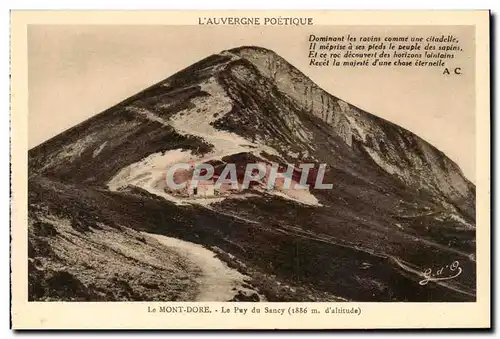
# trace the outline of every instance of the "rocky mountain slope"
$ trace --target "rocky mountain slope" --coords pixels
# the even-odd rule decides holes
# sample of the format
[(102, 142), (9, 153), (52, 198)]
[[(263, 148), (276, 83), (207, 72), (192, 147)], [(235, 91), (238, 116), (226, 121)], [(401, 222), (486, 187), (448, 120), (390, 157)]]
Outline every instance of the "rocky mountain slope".
[[(132, 239), (138, 231), (182, 239), (211, 249), (228, 265), (249, 278), (246, 287), (234, 288), (243, 299), (255, 300), (260, 295), (270, 300), (451, 301), (475, 300), (475, 186), (465, 178), (457, 165), (436, 148), (409, 131), (357, 108), (323, 91), (303, 74), (272, 51), (255, 47), (242, 47), (210, 56), (29, 151), (30, 246), (37, 249), (41, 239), (55, 248), (71, 248), (81, 251), (82, 242), (88, 242), (89, 232), (101, 232), (90, 226), (98, 222), (126, 252), (157, 251), (157, 244), (136, 243)], [(250, 159), (278, 162), (283, 165), (310, 162), (327, 164), (325, 182), (334, 184), (331, 190), (310, 189), (305, 196), (295, 197), (279, 192), (256, 190), (209, 201), (179, 199), (165, 193), (165, 171), (176, 162), (209, 162), (246, 164)], [(30, 286), (38, 286), (48, 272), (69, 272), (69, 259), (53, 252), (36, 250), (30, 254), (30, 262), (42, 262), (46, 264), (30, 266)], [(179, 277), (173, 272), (168, 280), (175, 286), (186, 286), (171, 294), (171, 299), (190, 300), (193, 296), (188, 287), (196, 275), (190, 268), (176, 265), (175, 257), (169, 259), (167, 246), (163, 267), (154, 267), (146, 260), (135, 264), (157, 273), (169, 270), (189, 278), (186, 284), (178, 284)], [(92, 290), (92, 281), (101, 279), (95, 270), (84, 268), (92, 253), (116, 267), (120, 259), (108, 254), (109, 248), (101, 245), (88, 248), (89, 255), (76, 258), (84, 273), (81, 277), (71, 273), (83, 289)], [(135, 294), (152, 301), (170, 287), (163, 285), (147, 290), (136, 284), (140, 271), (111, 269), (119, 280), (128, 282)], [(457, 260), (464, 273), (453, 279), (421, 285), (424, 270), (448, 267)], [(29, 290), (34, 299), (74, 299), (74, 291), (62, 293), (46, 285), (41, 289)], [(123, 300), (114, 291), (118, 287), (103, 280), (110, 299)], [(69, 244), (61, 240), (69, 226), (77, 240)], [(65, 210), (65, 220), (61, 221), (60, 210)]]

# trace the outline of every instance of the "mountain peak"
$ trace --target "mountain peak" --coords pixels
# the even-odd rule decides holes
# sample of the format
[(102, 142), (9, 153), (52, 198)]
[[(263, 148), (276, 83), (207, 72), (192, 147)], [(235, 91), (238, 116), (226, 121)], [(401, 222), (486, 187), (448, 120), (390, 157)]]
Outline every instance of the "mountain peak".
[(266, 54), (277, 55), (275, 52), (269, 49), (263, 47), (257, 46), (248, 45), (246, 46), (242, 46), (234, 48), (227, 50), (228, 52), (239, 55), (240, 53), (245, 52), (252, 52), (262, 54)]
[[(208, 121), (200, 121), (197, 127), (207, 125), (217, 128), (252, 139), (260, 137), (268, 143), (277, 139), (293, 149), (303, 142), (297, 151), (322, 148), (317, 146), (323, 142), (328, 143), (324, 147), (328, 148), (335, 144), (336, 152), (341, 148), (351, 156), (365, 159), (391, 176), (411, 187), (424, 188), (448, 201), (471, 218), (474, 218), (474, 187), (463, 175), (458, 167), (440, 151), (411, 132), (390, 122), (375, 116), (339, 99), (322, 89), (304, 74), (272, 50), (256, 46), (240, 46), (210, 56), (182, 70), (163, 81), (144, 90), (107, 111), (103, 116), (92, 118), (100, 120), (113, 120), (115, 115), (124, 118), (157, 123), (162, 129), (172, 129), (171, 122), (177, 118), (184, 120), (188, 117), (199, 119), (206, 115)], [(90, 122), (74, 128), (41, 147), (35, 154), (68, 141), (65, 137), (84, 132), (94, 123)], [(184, 142), (198, 145), (194, 149), (207, 149), (204, 140), (191, 140)], [(311, 139), (311, 135), (325, 135), (329, 135), (322, 141)], [(77, 149), (63, 154), (81, 154)], [(42, 168), (51, 167), (46, 161)], [(222, 106), (224, 114), (216, 110)], [(352, 167), (343, 169), (352, 172)]]

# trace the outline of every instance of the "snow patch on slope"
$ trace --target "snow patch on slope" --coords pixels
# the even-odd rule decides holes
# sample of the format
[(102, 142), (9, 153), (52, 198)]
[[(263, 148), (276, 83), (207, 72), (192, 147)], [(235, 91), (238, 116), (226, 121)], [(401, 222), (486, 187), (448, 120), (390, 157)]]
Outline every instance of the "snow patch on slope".
[(135, 113), (141, 115), (149, 120), (160, 123), (161, 124), (167, 126), (169, 126), (168, 122), (156, 115), (150, 111), (144, 108), (141, 108), (133, 106), (127, 106), (125, 109), (130, 112)]
[(466, 221), (464, 218), (457, 214), (450, 214), (449, 218), (452, 220), (457, 222), (464, 226), (465, 226), (465, 228), (473, 230), (474, 228), (475, 230), (475, 226)]
[(63, 160), (61, 159), (72, 160), (80, 155), (94, 140), (96, 133), (92, 133), (78, 140), (71, 144), (63, 146), (61, 151), (56, 156), (57, 160)]
[(366, 139), (367, 135), (364, 129), (358, 122), (356, 119), (348, 115), (345, 115), (345, 116), (349, 122), (349, 123), (353, 129), (357, 131), (363, 142), (366, 142)]
[(287, 190), (279, 191), (267, 191), (267, 193), (271, 195), (278, 196), (285, 199), (294, 201), (303, 204), (311, 206), (324, 206), (319, 203), (317, 198), (307, 189), (302, 190), (292, 189)]
[(207, 92), (210, 96), (195, 98), (192, 101), (196, 108), (187, 109), (180, 112), (169, 120), (170, 125), (175, 128), (178, 133), (186, 135), (194, 135), (202, 138), (213, 145), (214, 149), (213, 153), (220, 153), (231, 154), (241, 152), (249, 149), (252, 144), (248, 141), (237, 134), (215, 129), (211, 124), (231, 111), (232, 107), (232, 102), (221, 87), (214, 78), (210, 78), (209, 80), (200, 84), (201, 90)]
[(171, 166), (178, 163), (188, 163), (194, 161), (197, 157), (192, 155), (191, 151), (186, 151), (179, 149), (152, 154), (138, 162), (132, 164), (122, 169), (109, 181), (107, 185), (110, 190), (117, 191), (130, 185), (139, 187), (146, 190), (151, 193), (164, 198), (177, 204), (183, 204), (182, 200), (165, 193), (166, 181), (166, 174)]
[(200, 84), (201, 90), (207, 92), (210, 96), (199, 97), (195, 98), (191, 101), (195, 108), (185, 109), (169, 119), (169, 123), (179, 134), (198, 136), (214, 146), (213, 150), (210, 154), (212, 157), (217, 156), (221, 157), (242, 152), (249, 152), (255, 154), (262, 150), (274, 155), (280, 155), (276, 150), (261, 143), (254, 143), (234, 133), (215, 129), (212, 124), (217, 120), (223, 117), (232, 110), (232, 101), (227, 95), (223, 88), (218, 83), (213, 77)]
[(93, 158), (94, 158), (99, 154), (100, 154), (106, 145), (107, 143), (107, 141), (106, 141), (99, 146), (99, 147), (94, 150), (93, 154)]
[(400, 169), (400, 168), (388, 162), (381, 157), (379, 153), (367, 147), (364, 147), (364, 148), (376, 164), (390, 174), (399, 176), (400, 178), (406, 182), (410, 180), (409, 173)]

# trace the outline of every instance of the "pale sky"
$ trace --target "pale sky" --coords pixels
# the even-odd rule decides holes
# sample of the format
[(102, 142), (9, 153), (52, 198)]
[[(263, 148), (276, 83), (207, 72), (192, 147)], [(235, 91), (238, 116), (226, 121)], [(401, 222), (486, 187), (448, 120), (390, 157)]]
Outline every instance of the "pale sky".
[[(475, 178), (475, 114), (474, 31), (472, 26), (418, 27), (414, 26), (377, 26), (242, 27), (206, 26), (60, 26), (30, 26), (28, 31), (29, 111), (29, 148), (33, 147), (149, 86), (196, 62), (205, 57), (224, 50), (245, 45), (261, 46), (273, 50), (299, 69), (326, 91), (364, 110), (393, 122), (415, 133), (435, 146), (457, 163), (472, 182)], [(310, 67), (308, 56), (308, 34), (325, 35), (341, 35), (346, 34), (370, 36), (433, 35), (453, 34), (459, 38), (463, 51), (449, 63), (451, 67), (461, 67), (463, 74), (459, 76), (442, 76), (442, 68), (376, 68)]]

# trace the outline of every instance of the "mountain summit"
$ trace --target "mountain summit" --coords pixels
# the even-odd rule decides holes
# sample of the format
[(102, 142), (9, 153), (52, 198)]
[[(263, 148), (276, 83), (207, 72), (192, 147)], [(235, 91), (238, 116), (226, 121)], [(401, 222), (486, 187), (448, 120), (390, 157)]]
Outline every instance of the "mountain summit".
[[(209, 56), (29, 151), (30, 297), (34, 299), (135, 300), (166, 298), (154, 277), (165, 268), (155, 268), (143, 255), (136, 265), (149, 268), (147, 282), (139, 281), (140, 272), (100, 272), (99, 267), (122, 264), (150, 245), (148, 241), (130, 244), (137, 231), (163, 235), (202, 245), (216, 252), (225, 263), (247, 276), (255, 294), (240, 294), (240, 299), (261, 297), (271, 301), (344, 300), (371, 301), (465, 301), (475, 299), (475, 186), (464, 177), (458, 166), (439, 150), (406, 129), (364, 111), (322, 90), (310, 79), (274, 52), (258, 47), (240, 47)], [(260, 190), (258, 185), (244, 192), (234, 192), (215, 197), (179, 197), (165, 189), (165, 172), (177, 162), (206, 163), (221, 166), (230, 163), (242, 166), (255, 161), (274, 162), (283, 165), (304, 163), (327, 164), (325, 180), (334, 186), (328, 190), (311, 189), (301, 193)], [(450, 268), (456, 261), (465, 273), (452, 279), (422, 284), (428, 269)], [(78, 286), (83, 285), (89, 293), (76, 297), (62, 287), (63, 283), (46, 283), (63, 272), (65, 279)], [(92, 237), (96, 232), (117, 240), (119, 244)], [(87, 253), (70, 263), (67, 252)], [(173, 274), (172, 286), (179, 285)], [(97, 286), (89, 277), (101, 282)], [(122, 256), (115, 254), (118, 246)]]

